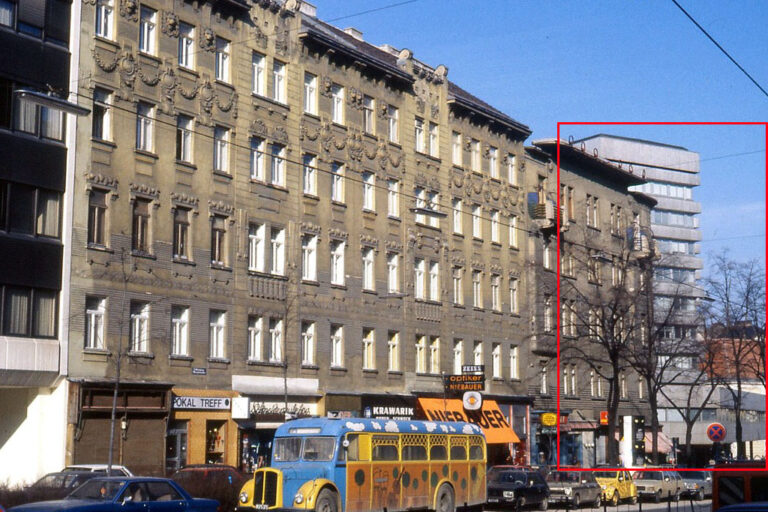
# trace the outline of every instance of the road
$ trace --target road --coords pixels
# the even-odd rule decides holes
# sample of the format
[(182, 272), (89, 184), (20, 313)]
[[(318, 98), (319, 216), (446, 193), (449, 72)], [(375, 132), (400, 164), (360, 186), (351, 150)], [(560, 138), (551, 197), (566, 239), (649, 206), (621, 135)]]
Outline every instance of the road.
[[(599, 512), (647, 512), (711, 512), (711, 500), (693, 501), (682, 499), (678, 503), (673, 502), (671, 503), (663, 502), (658, 504), (644, 501), (635, 505), (627, 504), (621, 504), (617, 507), (606, 506), (598, 508), (583, 507), (578, 510), (581, 512)], [(497, 510), (485, 508), (485, 512), (511, 512), (508, 510)], [(570, 510), (552, 506), (549, 510)], [(526, 507), (522, 511), (537, 510), (534, 508), (530, 508)]]

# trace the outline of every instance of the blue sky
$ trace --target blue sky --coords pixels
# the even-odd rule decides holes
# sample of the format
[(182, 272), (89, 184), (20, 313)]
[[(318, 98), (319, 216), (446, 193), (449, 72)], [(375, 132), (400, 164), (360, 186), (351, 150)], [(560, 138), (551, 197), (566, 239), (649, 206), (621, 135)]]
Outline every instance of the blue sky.
[[(768, 121), (768, 99), (668, 0), (633, 1), (419, 0), (411, 3), (331, 22), (342, 28), (353, 26), (361, 30), (368, 42), (412, 49), (416, 58), (436, 67), (440, 63), (449, 67), (449, 79), (533, 129), (531, 140), (556, 136), (556, 122), (603, 121)], [(703, 234), (702, 255), (727, 249), (734, 259), (765, 258), (765, 131), (763, 127), (685, 126), (618, 127), (574, 127), (561, 131), (561, 136), (583, 137), (599, 131), (681, 145), (701, 155), (702, 185), (695, 190), (694, 198), (702, 203), (701, 227)], [(768, 89), (768, 41), (764, 31), (768, 20), (768, 2), (742, 1), (679, 0), (681, 4), (764, 88)], [(404, 0), (315, 0), (320, 19), (328, 20), (398, 3)]]

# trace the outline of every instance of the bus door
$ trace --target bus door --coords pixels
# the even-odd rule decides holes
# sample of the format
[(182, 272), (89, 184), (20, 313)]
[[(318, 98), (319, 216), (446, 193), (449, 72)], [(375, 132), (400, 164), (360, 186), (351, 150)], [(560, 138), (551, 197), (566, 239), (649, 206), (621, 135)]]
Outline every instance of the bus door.
[(450, 436), (450, 454), (451, 463), (449, 468), (451, 481), (453, 484), (455, 496), (455, 502), (457, 506), (470, 502), (468, 489), (469, 480), (468, 453), (468, 440), (466, 436)]
[(382, 511), (385, 507), (389, 510), (397, 510), (402, 508), (401, 503), (402, 482), (405, 476), (400, 458), (400, 436), (393, 434), (370, 434), (371, 458), (370, 468), (371, 476), (371, 488), (369, 510)]
[(429, 458), (430, 462), (429, 467), (429, 489), (428, 496), (430, 499), (435, 496), (439, 483), (447, 479), (451, 479), (448, 452), (448, 436), (444, 435), (431, 435), (429, 441)]
[(348, 433), (343, 443), (347, 445), (340, 450), (336, 467), (335, 482), (343, 483), (346, 488), (345, 512), (367, 512), (370, 508), (371, 490), (372, 492), (370, 434)]
[(484, 439), (479, 436), (469, 436), (469, 457), (468, 502), (473, 504), (485, 502), (486, 496), (486, 462), (487, 458), (486, 451), (486, 445)]
[(428, 438), (427, 434), (403, 434), (401, 438), (401, 458), (403, 465), (403, 474), (401, 480), (401, 500), (402, 508), (421, 508), (431, 505), (431, 496), (429, 492), (429, 464), (427, 454)]

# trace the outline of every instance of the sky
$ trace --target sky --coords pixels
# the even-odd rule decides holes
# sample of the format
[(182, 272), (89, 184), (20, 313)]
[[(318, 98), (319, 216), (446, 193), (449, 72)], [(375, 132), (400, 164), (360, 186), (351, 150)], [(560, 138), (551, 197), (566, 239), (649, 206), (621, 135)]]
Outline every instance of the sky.
[[(314, 0), (320, 18), (342, 28), (352, 26), (362, 31), (365, 41), (413, 50), (415, 58), (431, 66), (447, 65), (449, 79), (534, 130), (527, 142), (556, 136), (557, 122), (768, 122), (768, 98), (669, 0), (622, 1), (463, 0)], [(701, 186), (694, 189), (694, 199), (701, 202), (702, 257), (726, 250), (734, 260), (760, 259), (765, 266), (766, 172), (766, 135), (765, 126), (566, 126), (560, 136), (578, 138), (601, 132), (646, 139), (682, 146), (701, 155)], [(768, 21), (768, 1), (677, 0), (764, 89), (768, 90), (768, 44), (764, 29)]]

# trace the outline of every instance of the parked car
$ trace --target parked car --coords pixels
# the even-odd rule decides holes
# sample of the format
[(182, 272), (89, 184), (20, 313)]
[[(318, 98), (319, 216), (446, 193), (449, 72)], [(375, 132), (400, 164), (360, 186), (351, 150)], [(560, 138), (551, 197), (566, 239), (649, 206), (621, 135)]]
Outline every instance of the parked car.
[(198, 464), (186, 466), (173, 474), (171, 478), (185, 489), (191, 495), (195, 497), (215, 499), (220, 503), (219, 512), (225, 512), (232, 511), (237, 504), (238, 493), (249, 476), (242, 473), (232, 466), (220, 464)]
[(601, 488), (591, 471), (568, 471), (562, 470), (551, 472), (546, 479), (550, 491), (549, 504), (563, 504), (570, 508), (577, 508), (586, 503), (592, 507), (599, 507), (601, 503)]
[(636, 486), (629, 472), (624, 470), (608, 469), (595, 471), (595, 475), (597, 482), (601, 485), (602, 493), (602, 500), (616, 507), (622, 501), (628, 501), (633, 504), (637, 503), (638, 497)]
[(539, 510), (548, 510), (549, 489), (544, 478), (540, 473), (529, 468), (514, 466), (492, 466), (487, 473), (487, 501), (491, 507), (514, 508), (532, 505), (536, 505)]
[(59, 498), (63, 498), (80, 485), (86, 481), (99, 476), (99, 473), (88, 471), (64, 471), (60, 472), (47, 474), (41, 478), (29, 487), (30, 490), (41, 491), (49, 491), (44, 497), (52, 499)]
[(683, 482), (685, 487), (681, 495), (692, 497), (697, 500), (702, 500), (707, 497), (711, 497), (712, 493), (712, 476), (711, 472), (705, 471), (686, 471), (682, 473)]
[(97, 477), (87, 481), (63, 499), (30, 503), (10, 508), (7, 512), (112, 512), (119, 510), (126, 512), (141, 512), (148, 509), (160, 512), (215, 512), (219, 504), (215, 500), (192, 498), (184, 489), (170, 479), (142, 477)]
[[(67, 466), (62, 470), (63, 472), (70, 471), (90, 471), (92, 472), (106, 474), (108, 466), (107, 464), (78, 464), (76, 465), (71, 465)], [(124, 466), (112, 464), (110, 476), (134, 476), (133, 473)]]
[(679, 501), (680, 494), (682, 490), (681, 485), (671, 471), (651, 470), (653, 471), (639, 471), (635, 472), (634, 477), (637, 488), (638, 494), (641, 499), (650, 499), (658, 503), (663, 499), (669, 499), (672, 501)]
[(724, 506), (719, 508), (714, 512), (768, 512), (768, 502), (764, 501), (760, 502), (754, 502), (735, 504)]

